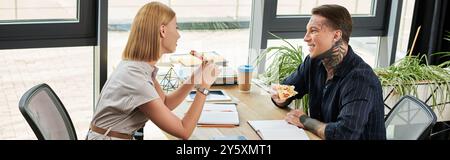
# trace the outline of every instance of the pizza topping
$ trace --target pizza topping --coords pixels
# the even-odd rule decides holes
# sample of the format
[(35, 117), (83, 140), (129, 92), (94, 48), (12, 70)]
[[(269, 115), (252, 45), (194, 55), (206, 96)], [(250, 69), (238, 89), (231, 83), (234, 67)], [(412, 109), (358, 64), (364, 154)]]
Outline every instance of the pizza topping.
[(277, 85), (276, 87), (278, 95), (279, 95), (280, 99), (284, 100), (296, 95), (298, 93), (294, 90), (295, 88), (294, 86), (284, 85)]

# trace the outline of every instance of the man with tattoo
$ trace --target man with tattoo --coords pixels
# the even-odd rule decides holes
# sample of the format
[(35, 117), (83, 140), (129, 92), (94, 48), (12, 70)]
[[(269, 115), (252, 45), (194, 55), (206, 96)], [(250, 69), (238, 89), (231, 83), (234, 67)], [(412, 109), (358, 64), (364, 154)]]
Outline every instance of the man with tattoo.
[(349, 44), (349, 40), (352, 30), (352, 21), (351, 16), (348, 11), (344, 7), (337, 5), (323, 5), (313, 9), (311, 18), (307, 26), (307, 30), (304, 40), (308, 44), (310, 53), (294, 73), (285, 79), (281, 84), (294, 85), (298, 94), (286, 100), (281, 100), (277, 94), (272, 94), (272, 101), (279, 107), (286, 107), (292, 100), (302, 98), (305, 94), (309, 94), (309, 116), (300, 110), (293, 110), (288, 113), (285, 119), (290, 123), (310, 131), (314, 133), (323, 139), (383, 140), (387, 138), (384, 123), (384, 110), (381, 85), (377, 77), (370, 66), (366, 63), (354, 52)]

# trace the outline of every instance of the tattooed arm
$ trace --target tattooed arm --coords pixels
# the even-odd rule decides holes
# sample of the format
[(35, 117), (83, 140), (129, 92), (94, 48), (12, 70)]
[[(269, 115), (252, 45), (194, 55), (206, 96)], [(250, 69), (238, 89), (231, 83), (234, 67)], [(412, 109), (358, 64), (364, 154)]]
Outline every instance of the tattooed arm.
[(312, 132), (316, 135), (320, 137), (321, 139), (325, 139), (325, 132), (326, 124), (321, 122), (306, 115), (301, 115), (299, 119), (300, 123), (303, 124), (304, 128)]
[(304, 128), (310, 131), (321, 138), (321, 139), (325, 139), (325, 132), (326, 124), (321, 122), (306, 115), (303, 111), (296, 109), (295, 110), (291, 110), (287, 115), (285, 119), (287, 122), (297, 126), (301, 128)]

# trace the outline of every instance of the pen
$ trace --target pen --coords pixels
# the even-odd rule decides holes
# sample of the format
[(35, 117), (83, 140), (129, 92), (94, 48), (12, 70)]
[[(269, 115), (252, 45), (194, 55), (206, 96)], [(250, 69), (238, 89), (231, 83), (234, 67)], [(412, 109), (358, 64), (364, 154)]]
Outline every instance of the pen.
[(232, 110), (203, 110), (206, 111), (212, 111), (225, 112), (235, 112)]
[(227, 124), (197, 124), (198, 127), (213, 127), (226, 128), (230, 128), (237, 127), (237, 125)]
[(216, 102), (211, 104), (233, 104), (238, 105), (238, 103), (236, 102)]

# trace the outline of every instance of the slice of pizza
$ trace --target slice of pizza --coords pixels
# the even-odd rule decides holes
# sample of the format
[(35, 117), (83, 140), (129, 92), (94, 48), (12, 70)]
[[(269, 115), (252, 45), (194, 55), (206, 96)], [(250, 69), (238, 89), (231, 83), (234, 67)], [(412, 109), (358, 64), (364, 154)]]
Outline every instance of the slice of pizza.
[(198, 58), (203, 61), (205, 58), (203, 54), (204, 53), (200, 53), (194, 50), (191, 50), (189, 53), (189, 54)]
[(291, 97), (296, 95), (298, 93), (294, 90), (295, 88), (295, 86), (283, 85), (277, 85), (276, 87), (278, 95), (281, 100), (285, 100)]

